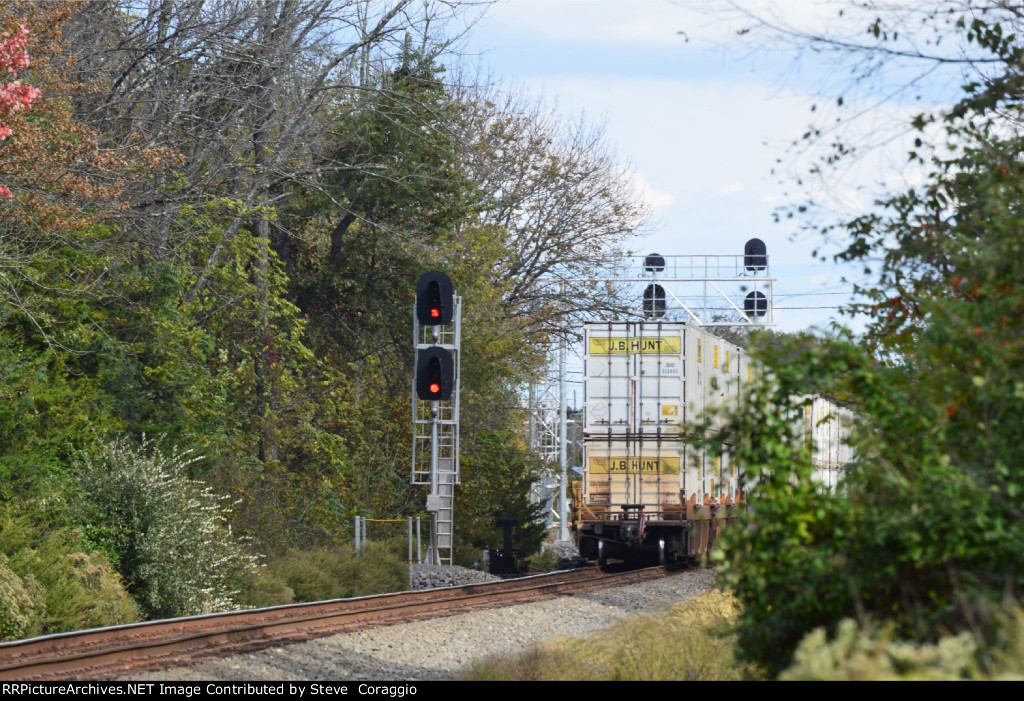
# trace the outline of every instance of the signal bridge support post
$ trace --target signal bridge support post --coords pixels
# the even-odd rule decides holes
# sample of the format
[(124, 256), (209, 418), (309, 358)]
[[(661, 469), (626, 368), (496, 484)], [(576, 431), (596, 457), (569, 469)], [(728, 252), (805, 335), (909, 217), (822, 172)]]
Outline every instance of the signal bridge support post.
[(569, 541), (567, 497), (566, 492), (567, 470), (567, 427), (566, 372), (566, 341), (563, 337), (560, 348), (559, 361), (559, 402), (560, 406), (559, 441), (560, 472), (559, 495), (559, 518), (558, 541), (565, 542)]

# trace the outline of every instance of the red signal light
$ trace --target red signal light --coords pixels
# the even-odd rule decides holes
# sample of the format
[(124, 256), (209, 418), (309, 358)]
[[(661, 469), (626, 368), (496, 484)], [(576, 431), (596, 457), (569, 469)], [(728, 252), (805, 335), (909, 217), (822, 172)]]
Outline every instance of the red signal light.
[(455, 308), (454, 303), (454, 290), (451, 280), (445, 273), (438, 271), (432, 271), (423, 274), (417, 284), (416, 293), (416, 318), (419, 324), (429, 326), (447, 325), (452, 323)]
[(429, 385), (429, 389), (432, 394), (439, 394), (441, 390), (441, 387), (439, 383), (432, 383)]

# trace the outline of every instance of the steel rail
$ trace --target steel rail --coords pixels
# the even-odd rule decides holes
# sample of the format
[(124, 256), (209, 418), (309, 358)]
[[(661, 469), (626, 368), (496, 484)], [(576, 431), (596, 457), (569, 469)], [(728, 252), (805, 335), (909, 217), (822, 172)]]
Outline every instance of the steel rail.
[(650, 568), (619, 573), (605, 573), (595, 569), (571, 570), (486, 583), (290, 605), (242, 611), (227, 612), (71, 632), (0, 643), (0, 681), (28, 681), (109, 678), (129, 669), (172, 665), (197, 655), (222, 655), (325, 636), (350, 629), (444, 615), (625, 584), (666, 576), (664, 568)]

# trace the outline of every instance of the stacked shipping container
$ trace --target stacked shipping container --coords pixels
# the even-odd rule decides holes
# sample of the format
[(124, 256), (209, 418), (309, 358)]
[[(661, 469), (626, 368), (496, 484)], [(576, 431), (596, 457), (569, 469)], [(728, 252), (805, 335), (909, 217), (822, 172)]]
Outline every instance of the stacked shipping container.
[[(615, 322), (592, 322), (584, 326), (584, 480), (574, 499), (577, 520), (585, 527), (579, 533), (591, 539), (588, 547), (580, 543), (584, 556), (592, 556), (595, 542), (616, 547), (623, 538), (618, 524), (635, 520), (637, 527), (631, 537), (638, 545), (649, 527), (671, 533), (672, 522), (727, 517), (744, 496), (747, 485), (740, 469), (731, 462), (731, 451), (702, 451), (684, 441), (680, 431), (684, 422), (693, 421), (708, 407), (738, 405), (744, 386), (758, 373), (745, 350), (696, 325), (677, 322)], [(804, 426), (807, 440), (816, 443), (813, 458), (823, 484), (834, 488), (840, 468), (850, 457), (841, 439), (850, 415), (826, 399), (817, 398), (805, 409)], [(678, 554), (693, 555), (697, 546), (684, 534), (675, 545)], [(700, 537), (707, 543), (707, 532)]]
[(644, 504), (648, 509), (667, 504), (679, 507), (681, 495), (701, 503), (720, 503), (735, 499), (741, 486), (727, 455), (722, 458), (704, 454), (683, 441), (680, 432), (683, 422), (695, 420), (705, 407), (739, 401), (742, 384), (753, 375), (745, 350), (694, 325), (675, 322), (606, 322), (586, 324), (585, 331), (584, 493), (588, 504)]

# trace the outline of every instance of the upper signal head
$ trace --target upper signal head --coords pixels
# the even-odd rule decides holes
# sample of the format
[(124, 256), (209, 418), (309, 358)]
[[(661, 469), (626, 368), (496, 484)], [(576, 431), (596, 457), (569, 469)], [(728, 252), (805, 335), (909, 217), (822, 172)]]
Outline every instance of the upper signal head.
[(454, 292), (451, 280), (445, 273), (438, 271), (432, 271), (424, 274), (418, 282), (416, 294), (416, 312), (419, 325), (445, 325), (451, 323), (454, 310)]
[(749, 271), (753, 272), (762, 271), (767, 268), (767, 257), (766, 246), (764, 242), (757, 238), (752, 238), (745, 243), (744, 250), (744, 267)]

